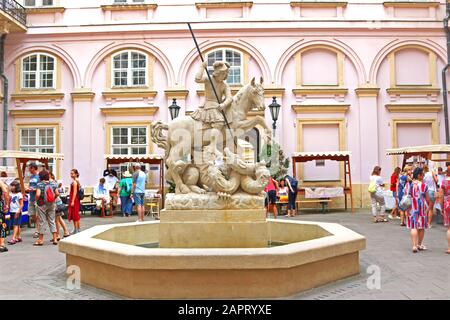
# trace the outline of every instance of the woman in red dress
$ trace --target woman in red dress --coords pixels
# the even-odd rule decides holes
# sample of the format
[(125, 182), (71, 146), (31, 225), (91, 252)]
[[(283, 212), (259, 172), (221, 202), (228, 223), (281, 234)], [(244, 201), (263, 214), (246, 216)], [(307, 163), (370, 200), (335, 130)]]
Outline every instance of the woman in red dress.
[(70, 187), (69, 203), (68, 214), (68, 220), (73, 222), (74, 227), (73, 234), (80, 232), (80, 201), (78, 195), (80, 185), (78, 181), (79, 173), (77, 169), (72, 169), (70, 173), (72, 180), (73, 180)]

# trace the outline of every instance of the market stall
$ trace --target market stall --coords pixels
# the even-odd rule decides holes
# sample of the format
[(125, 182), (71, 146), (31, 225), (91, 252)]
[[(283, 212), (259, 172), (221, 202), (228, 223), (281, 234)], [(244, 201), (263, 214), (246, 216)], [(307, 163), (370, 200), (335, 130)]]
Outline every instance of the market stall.
[(154, 154), (132, 155), (122, 155), (108, 154), (103, 157), (105, 158), (107, 167), (110, 165), (133, 164), (133, 163), (148, 164), (152, 166), (156, 165), (159, 166), (159, 184), (157, 190), (147, 190), (150, 191), (145, 194), (151, 194), (153, 197), (156, 193), (160, 195), (161, 208), (165, 207), (164, 206), (164, 185), (165, 181), (164, 176), (164, 160), (162, 155)]
[[(58, 160), (64, 160), (64, 155), (57, 153), (46, 153), (28, 152), (13, 150), (0, 150), (0, 159), (12, 159), (14, 163), (16, 171), (14, 176), (9, 176), (1, 179), (9, 185), (13, 180), (18, 179), (21, 187), (22, 193), (25, 199), (25, 184), (24, 179), (26, 171), (27, 163), (31, 161), (36, 162), (43, 164), (46, 169), (49, 169), (49, 159)], [(28, 201), (25, 201), (24, 206), (24, 213), (27, 211)]]
[(351, 153), (348, 151), (328, 151), (326, 152), (301, 152), (292, 154), (293, 175), (297, 178), (297, 164), (311, 161), (322, 160), (328, 160), (341, 162), (344, 170), (344, 175), (343, 184), (340, 186), (322, 186), (317, 188), (299, 187), (299, 195), (305, 195), (309, 200), (303, 200), (303, 202), (319, 202), (322, 206), (322, 210), (324, 213), (331, 198), (340, 197), (345, 197), (345, 211), (348, 207), (348, 203), (347, 196), (350, 195), (350, 203), (352, 212), (354, 212), (353, 202), (352, 187), (350, 164), (350, 157)]
[[(446, 144), (440, 144), (438, 145), (412, 146), (408, 147), (389, 149), (385, 150), (387, 155), (398, 156), (403, 156), (402, 168), (408, 163), (418, 164), (422, 164), (429, 161), (438, 162), (450, 162), (450, 145)], [(446, 157), (442, 157), (443, 154)]]

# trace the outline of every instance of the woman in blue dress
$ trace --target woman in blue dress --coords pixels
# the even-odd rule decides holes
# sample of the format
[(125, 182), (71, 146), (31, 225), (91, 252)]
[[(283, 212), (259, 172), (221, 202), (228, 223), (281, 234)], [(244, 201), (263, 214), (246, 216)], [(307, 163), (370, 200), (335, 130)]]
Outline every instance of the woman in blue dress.
[(398, 207), (400, 212), (401, 222), (401, 226), (406, 226), (405, 219), (405, 209), (400, 207), (400, 203), (402, 199), (404, 194), (404, 190), (407, 183), (411, 183), (412, 179), (411, 180), (412, 168), (410, 165), (406, 165), (398, 179), (397, 186), (397, 192), (399, 207)]

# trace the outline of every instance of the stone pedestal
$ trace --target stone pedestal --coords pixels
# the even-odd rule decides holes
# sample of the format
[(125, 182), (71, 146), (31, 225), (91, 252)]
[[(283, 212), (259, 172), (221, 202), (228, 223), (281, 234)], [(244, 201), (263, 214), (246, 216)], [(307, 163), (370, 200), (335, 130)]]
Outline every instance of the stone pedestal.
[(165, 209), (161, 211), (159, 237), (160, 248), (263, 248), (268, 246), (268, 229), (265, 214), (265, 209), (249, 209), (239, 210), (235, 209), (203, 210), (181, 210)]

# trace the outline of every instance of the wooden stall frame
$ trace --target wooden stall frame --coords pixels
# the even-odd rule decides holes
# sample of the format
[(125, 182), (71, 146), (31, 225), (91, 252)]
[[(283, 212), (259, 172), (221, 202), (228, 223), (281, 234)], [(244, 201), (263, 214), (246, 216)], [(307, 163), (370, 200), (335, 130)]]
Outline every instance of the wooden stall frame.
[(352, 184), (350, 164), (350, 152), (346, 151), (337, 151), (333, 152), (302, 152), (296, 153), (292, 156), (293, 174), (294, 177), (297, 178), (297, 172), (296, 167), (297, 163), (303, 163), (316, 160), (330, 160), (335, 161), (344, 162), (344, 180), (345, 210), (349, 209), (348, 208), (348, 204), (347, 195), (350, 194), (351, 210), (354, 214), (353, 196), (352, 191)]

